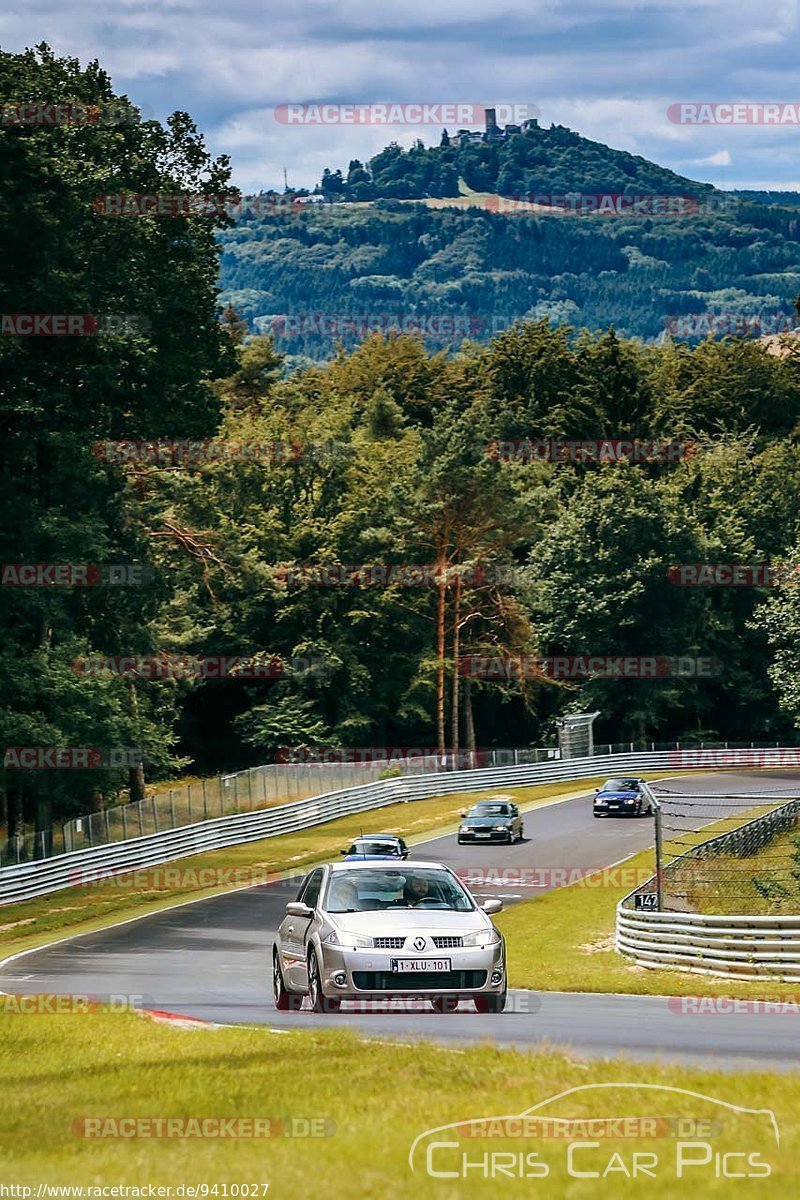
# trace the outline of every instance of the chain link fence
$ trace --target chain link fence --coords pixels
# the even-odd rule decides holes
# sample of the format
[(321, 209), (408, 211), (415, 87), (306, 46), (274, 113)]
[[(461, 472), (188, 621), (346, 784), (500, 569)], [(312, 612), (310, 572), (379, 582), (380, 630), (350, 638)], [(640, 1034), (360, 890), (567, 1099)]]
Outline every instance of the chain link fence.
[(388, 776), (410, 776), (473, 768), (532, 764), (558, 758), (558, 750), (535, 748), (493, 750), (438, 757), (427, 754), (405, 759), (378, 759), (366, 762), (318, 762), (263, 765), (243, 771), (198, 780), (150, 794), (138, 802), (108, 806), (103, 810), (76, 817), (57, 828), (4, 838), (0, 851), (0, 866), (8, 866), (157, 833), (220, 817), (271, 807), (375, 781)]
[(654, 884), (659, 886), (661, 911), (714, 914), (769, 914), (778, 911), (800, 913), (800, 798), (796, 781), (742, 793), (725, 792), (724, 776), (718, 794), (693, 794), (651, 785), (651, 792), (658, 802), (656, 817), (657, 872), (654, 883), (644, 884), (632, 895), (652, 893)]
[[(355, 763), (339, 762), (271, 764), (182, 784), (150, 794), (140, 802), (108, 805), (101, 811), (86, 814), (51, 829), (19, 833), (13, 837), (0, 830), (0, 868), (156, 833), (219, 817), (287, 803), (344, 788), (368, 783), (383, 777), (386, 771), (408, 775), (486, 767), (525, 765), (560, 759), (558, 748), (506, 748), (432, 758), (429, 753), (416, 759)], [(735, 742), (662, 742), (638, 741), (593, 746), (594, 756), (642, 752), (707, 750), (714, 749), (729, 751), (769, 748), (773, 743)]]

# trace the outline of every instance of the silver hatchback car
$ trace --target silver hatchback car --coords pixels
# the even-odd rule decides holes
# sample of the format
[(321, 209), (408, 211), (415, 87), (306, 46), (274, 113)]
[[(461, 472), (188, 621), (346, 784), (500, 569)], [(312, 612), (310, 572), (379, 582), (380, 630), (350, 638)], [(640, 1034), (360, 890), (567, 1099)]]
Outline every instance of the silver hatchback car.
[(331, 863), (311, 870), (278, 929), (273, 949), (273, 995), (278, 1010), (299, 1009), (306, 995), (314, 1012), (338, 1011), (343, 1000), (371, 1000), (402, 997), (427, 998), (437, 1012), (453, 1011), (461, 998), (471, 998), (480, 1013), (502, 1013), (506, 1003), (507, 981), (504, 940), (488, 917), (502, 908), (501, 900), (489, 900), (481, 908), (453, 872), (445, 865), (423, 862), (368, 862)]

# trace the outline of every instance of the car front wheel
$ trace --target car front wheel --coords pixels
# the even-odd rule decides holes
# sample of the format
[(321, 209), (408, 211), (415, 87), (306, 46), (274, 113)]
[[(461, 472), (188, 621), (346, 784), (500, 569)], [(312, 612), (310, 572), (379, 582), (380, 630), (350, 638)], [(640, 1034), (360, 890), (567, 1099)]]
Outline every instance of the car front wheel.
[(321, 1013), (339, 1012), (342, 1001), (337, 997), (327, 997), (323, 994), (319, 966), (316, 953), (313, 949), (309, 952), (308, 965), (308, 995), (312, 1011)]

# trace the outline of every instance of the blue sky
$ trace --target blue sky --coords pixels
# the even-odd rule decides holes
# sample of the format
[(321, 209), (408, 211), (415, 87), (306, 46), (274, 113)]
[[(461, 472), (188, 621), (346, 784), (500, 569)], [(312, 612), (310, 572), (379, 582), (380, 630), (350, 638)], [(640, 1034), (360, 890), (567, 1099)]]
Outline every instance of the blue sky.
[(211, 152), (231, 154), (235, 183), (245, 191), (282, 185), (285, 166), (290, 186), (313, 186), (325, 166), (346, 168), (351, 158), (367, 159), (389, 141), (438, 143), (440, 127), (286, 127), (274, 118), (277, 104), (316, 102), (519, 102), (538, 106), (543, 124), (562, 123), (588, 137), (645, 156), (690, 177), (722, 186), (800, 188), (800, 126), (683, 127), (667, 120), (667, 106), (680, 101), (800, 102), (798, 55), (800, 0), (774, 0), (768, 5), (745, 0), (455, 0), (293, 0), (283, 5), (272, 0), (121, 0), (106, 6), (90, 0), (10, 0), (0, 18), (0, 45), (13, 52), (46, 40), (57, 53), (102, 61), (118, 89), (162, 119), (175, 109), (188, 110), (206, 135)]

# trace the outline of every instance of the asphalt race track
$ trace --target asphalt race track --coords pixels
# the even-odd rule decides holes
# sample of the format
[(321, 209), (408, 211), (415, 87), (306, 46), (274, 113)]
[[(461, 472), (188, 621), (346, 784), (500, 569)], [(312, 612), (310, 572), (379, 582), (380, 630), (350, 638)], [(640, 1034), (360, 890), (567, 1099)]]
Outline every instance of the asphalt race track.
[[(164, 1010), (222, 1023), (257, 1023), (275, 1031), (339, 1024), (391, 1041), (426, 1036), (449, 1044), (487, 1041), (531, 1050), (543, 1043), (569, 1049), (579, 1056), (654, 1058), (720, 1067), (800, 1070), (799, 1016), (784, 1014), (684, 1014), (668, 998), (511, 991), (506, 1013), (480, 1016), (465, 1002), (455, 1014), (437, 1015), (423, 1003), (403, 1002), (403, 1011), (393, 1011), (389, 1002), (366, 1012), (346, 1003), (340, 1014), (277, 1013), (271, 1001), (271, 948), (273, 932), (298, 888), (297, 879), (226, 894), (169, 910), (20, 956), (0, 970), (0, 990), (10, 993), (69, 993), (99, 997), (139, 997), (141, 1007)], [(459, 871), (477, 867), (493, 872), (498, 882), (470, 887), (478, 898), (502, 897), (508, 905), (541, 893), (549, 883), (525, 882), (530, 870), (590, 868), (613, 864), (652, 842), (652, 820), (593, 819), (588, 795), (532, 810), (525, 815), (525, 841), (511, 846), (458, 846), (454, 834), (422, 842), (411, 848), (412, 857), (444, 862)], [(757, 771), (737, 774), (685, 776), (661, 782), (672, 790), (699, 793), (760, 790), (797, 795), (800, 773)], [(503, 870), (523, 884), (502, 880)], [(698, 975), (696, 993), (703, 994), (703, 979)]]

